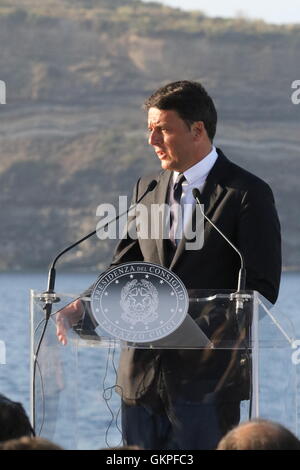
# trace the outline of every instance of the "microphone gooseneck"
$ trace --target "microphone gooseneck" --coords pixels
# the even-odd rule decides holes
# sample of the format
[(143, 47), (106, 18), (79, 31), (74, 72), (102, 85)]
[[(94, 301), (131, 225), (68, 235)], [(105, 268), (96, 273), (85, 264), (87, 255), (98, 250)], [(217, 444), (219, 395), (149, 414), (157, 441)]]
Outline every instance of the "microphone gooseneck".
[(53, 303), (61, 301), (54, 291), (55, 285), (56, 273), (55, 266), (58, 260), (66, 253), (84, 241), (96, 234), (98, 230), (108, 226), (112, 223), (117, 221), (140, 203), (144, 197), (156, 187), (158, 183), (156, 180), (152, 180), (149, 184), (146, 190), (138, 200), (125, 211), (107, 223), (104, 224), (71, 245), (62, 250), (54, 259), (49, 270), (48, 277), (47, 290), (41, 294), (40, 300), (44, 302), (45, 318), (44, 326), (34, 354), (33, 370), (32, 393), (33, 399), (32, 403), (33, 409), (33, 428), (35, 429), (36, 422), (35, 421), (35, 385), (36, 369), (38, 362), (39, 353), (47, 327), (49, 321), (51, 316)]
[(250, 329), (249, 318), (247, 318), (247, 312), (244, 311), (244, 302), (248, 300), (248, 296), (242, 293), (246, 287), (246, 269), (243, 255), (224, 234), (205, 214), (201, 204), (201, 194), (198, 188), (193, 188), (192, 193), (201, 210), (203, 216), (212, 226), (227, 242), (235, 251), (239, 255), (241, 263), (238, 278), (238, 282), (237, 291), (231, 295), (231, 300), (235, 300), (235, 311), (238, 328), (241, 340), (240, 347), (244, 348), (241, 354), (240, 363), (241, 371), (244, 371), (245, 376), (249, 377), (250, 386), (249, 384), (250, 394), (249, 399), (250, 403), (249, 408), (249, 419), (251, 419), (252, 413), (252, 389), (251, 360), (251, 354), (249, 350), (247, 341), (249, 340), (250, 334)]
[(193, 188), (192, 193), (194, 198), (198, 204), (200, 208), (200, 210), (203, 216), (226, 241), (236, 252), (239, 256), (240, 258), (241, 264), (239, 272), (238, 281), (237, 292), (239, 293), (241, 291), (245, 290), (246, 280), (246, 271), (245, 266), (244, 259), (242, 254), (225, 235), (211, 220), (211, 219), (206, 216), (203, 210), (201, 202), (201, 194), (198, 188)]
[(54, 292), (56, 273), (55, 266), (58, 260), (66, 253), (97, 233), (97, 231), (101, 229), (110, 225), (110, 224), (119, 220), (119, 218), (125, 215), (143, 200), (144, 197), (155, 188), (158, 184), (156, 180), (152, 180), (149, 184), (146, 190), (138, 200), (127, 210), (123, 212), (109, 222), (104, 224), (77, 241), (71, 245), (60, 251), (53, 261), (50, 267), (48, 275), (48, 283), (46, 292), (42, 293), (46, 302), (51, 303), (58, 301), (56, 297)]

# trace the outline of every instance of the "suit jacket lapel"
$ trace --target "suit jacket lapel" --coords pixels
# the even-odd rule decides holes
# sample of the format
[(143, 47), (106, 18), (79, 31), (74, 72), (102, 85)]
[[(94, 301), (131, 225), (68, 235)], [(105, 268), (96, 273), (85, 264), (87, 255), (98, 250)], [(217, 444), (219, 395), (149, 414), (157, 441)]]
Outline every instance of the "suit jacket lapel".
[[(205, 215), (210, 216), (221, 199), (226, 191), (226, 189), (221, 184), (221, 180), (227, 175), (230, 170), (231, 165), (229, 160), (224, 155), (221, 150), (217, 149), (218, 154), (218, 158), (215, 164), (208, 175), (204, 186), (201, 193), (201, 202), (204, 206)], [(172, 269), (176, 264), (185, 250), (185, 246), (187, 241), (183, 235), (183, 237), (178, 246), (171, 264), (170, 269)], [(204, 227), (206, 227), (207, 221), (204, 222)]]
[[(155, 204), (166, 204), (168, 197), (168, 189), (170, 180), (173, 174), (173, 171), (165, 171), (160, 174), (159, 183), (156, 188), (154, 194), (154, 200)], [(167, 248), (166, 246), (166, 241), (162, 236), (158, 239), (156, 239), (157, 248), (159, 257), (162, 265), (165, 266), (167, 258), (166, 252)], [(165, 210), (164, 215), (163, 220), (165, 220)]]

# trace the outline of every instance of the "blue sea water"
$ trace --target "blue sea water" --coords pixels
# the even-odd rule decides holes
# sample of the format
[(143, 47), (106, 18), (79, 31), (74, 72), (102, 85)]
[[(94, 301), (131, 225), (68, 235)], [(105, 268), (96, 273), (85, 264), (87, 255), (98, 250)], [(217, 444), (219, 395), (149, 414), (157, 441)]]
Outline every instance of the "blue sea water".
[[(30, 405), (30, 384), (29, 359), (30, 353), (29, 328), (29, 290), (33, 288), (38, 291), (43, 291), (46, 287), (46, 273), (0, 273), (0, 293), (1, 297), (0, 320), (0, 343), (5, 344), (6, 354), (6, 364), (0, 364), (0, 392), (16, 401), (22, 402), (28, 414)], [(114, 377), (107, 375), (106, 368), (110, 361), (110, 371), (113, 371), (112, 362), (117, 363), (117, 355), (114, 359), (111, 352), (96, 347), (86, 349), (79, 358), (85, 365), (81, 370), (81, 375), (78, 379), (85, 393), (80, 396), (73, 397), (64, 407), (66, 414), (63, 420), (63, 429), (56, 434), (57, 438), (70, 434), (69, 444), (65, 440), (65, 446), (73, 447), (72, 439), (76, 433), (80, 438), (79, 448), (102, 448), (108, 445), (117, 445), (122, 437), (115, 422), (110, 428), (111, 414), (103, 397), (102, 389), (114, 383)], [(299, 313), (300, 297), (299, 283), (300, 279), (300, 273), (294, 272), (287, 272), (282, 275), (281, 288), (277, 308), (292, 321), (294, 337), (300, 339), (300, 317)], [(64, 273), (57, 276), (56, 292), (69, 292), (80, 293), (95, 280), (95, 274), (70, 274)], [(271, 381), (270, 386), (274, 391), (279, 390), (282, 371), (278, 368), (277, 373), (273, 374), (278, 366), (274, 363), (270, 372)], [(77, 427), (78, 429), (74, 432), (73, 412), (75, 408), (79, 409)], [(116, 393), (112, 398), (111, 406), (118, 408)], [(110, 393), (108, 389), (106, 393), (106, 399)], [(95, 414), (95, 406), (100, 412)], [(276, 393), (273, 406), (276, 405)], [(99, 395), (94, 394), (99, 388)], [(106, 383), (102, 384), (104, 376)], [(72, 371), (70, 367), (69, 377)]]

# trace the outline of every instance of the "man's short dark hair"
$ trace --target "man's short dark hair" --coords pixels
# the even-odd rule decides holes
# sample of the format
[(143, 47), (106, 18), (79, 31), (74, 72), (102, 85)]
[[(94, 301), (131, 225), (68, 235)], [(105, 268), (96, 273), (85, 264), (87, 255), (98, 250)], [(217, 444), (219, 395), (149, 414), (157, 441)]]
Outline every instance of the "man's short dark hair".
[(19, 402), (15, 402), (0, 394), (0, 442), (25, 436), (30, 436), (34, 435), (34, 431), (31, 426), (30, 421), (23, 407)]
[(203, 121), (207, 133), (210, 140), (213, 141), (216, 132), (217, 118), (217, 112), (213, 101), (204, 88), (200, 83), (191, 81), (184, 80), (170, 83), (160, 88), (151, 95), (144, 103), (144, 107), (147, 111), (152, 107), (162, 110), (174, 110), (187, 124), (190, 127), (192, 123), (199, 121)]
[(231, 430), (220, 442), (216, 450), (300, 450), (300, 442), (293, 433), (280, 424), (265, 420), (256, 419), (245, 423), (243, 423)]

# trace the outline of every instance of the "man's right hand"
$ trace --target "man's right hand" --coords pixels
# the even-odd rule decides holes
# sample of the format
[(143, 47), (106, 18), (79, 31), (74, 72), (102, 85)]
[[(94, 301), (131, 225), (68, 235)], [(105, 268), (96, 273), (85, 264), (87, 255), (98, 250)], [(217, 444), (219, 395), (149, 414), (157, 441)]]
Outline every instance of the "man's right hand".
[(57, 312), (56, 317), (56, 332), (58, 339), (63, 345), (67, 345), (67, 331), (81, 319), (83, 315), (84, 311), (83, 305), (80, 299), (78, 299), (73, 302), (65, 307), (61, 310)]

